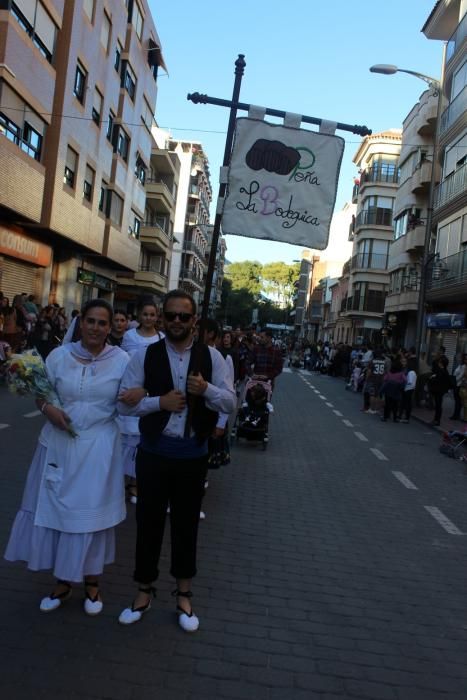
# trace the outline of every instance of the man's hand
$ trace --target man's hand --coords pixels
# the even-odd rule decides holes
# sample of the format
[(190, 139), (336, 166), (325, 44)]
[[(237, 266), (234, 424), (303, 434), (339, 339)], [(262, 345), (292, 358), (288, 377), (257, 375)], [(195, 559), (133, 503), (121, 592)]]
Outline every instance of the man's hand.
[(186, 406), (186, 398), (184, 393), (178, 390), (173, 390), (160, 397), (160, 409), (168, 411), (178, 413), (182, 412)]
[(119, 394), (118, 400), (131, 407), (136, 406), (147, 394), (146, 390), (141, 387), (133, 387), (135, 388), (130, 388)]
[(187, 392), (193, 395), (199, 396), (203, 395), (208, 387), (208, 382), (204, 380), (204, 379), (200, 373), (196, 374), (192, 373), (188, 376), (187, 383)]

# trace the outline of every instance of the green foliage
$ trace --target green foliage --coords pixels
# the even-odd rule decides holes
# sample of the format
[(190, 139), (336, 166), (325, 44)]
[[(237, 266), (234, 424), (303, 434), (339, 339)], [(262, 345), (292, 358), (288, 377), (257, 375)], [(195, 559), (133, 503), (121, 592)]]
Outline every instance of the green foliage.
[(261, 280), (261, 273), (262, 267), (260, 263), (256, 261), (241, 261), (243, 262), (232, 263), (226, 267), (225, 273), (227, 278), (230, 280), (233, 290), (237, 290), (244, 289), (254, 296), (260, 295), (262, 289)]
[(299, 278), (300, 267), (300, 263), (296, 263), (289, 265), (283, 262), (274, 262), (263, 265), (261, 274), (263, 282), (263, 288), (265, 292), (273, 295), (282, 305), (289, 305), (294, 292), (294, 281)]

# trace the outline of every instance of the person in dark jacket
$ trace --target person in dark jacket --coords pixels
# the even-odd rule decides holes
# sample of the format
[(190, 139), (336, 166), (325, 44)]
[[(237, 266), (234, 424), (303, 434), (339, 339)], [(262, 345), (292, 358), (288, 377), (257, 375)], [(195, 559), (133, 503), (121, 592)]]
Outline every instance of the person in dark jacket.
[(451, 387), (451, 379), (447, 369), (448, 363), (448, 358), (443, 354), (432, 364), (432, 374), (428, 382), (429, 390), (433, 397), (435, 406), (435, 411), (434, 418), (430, 425), (436, 426), (440, 425), (442, 410), (443, 397), (448, 392)]

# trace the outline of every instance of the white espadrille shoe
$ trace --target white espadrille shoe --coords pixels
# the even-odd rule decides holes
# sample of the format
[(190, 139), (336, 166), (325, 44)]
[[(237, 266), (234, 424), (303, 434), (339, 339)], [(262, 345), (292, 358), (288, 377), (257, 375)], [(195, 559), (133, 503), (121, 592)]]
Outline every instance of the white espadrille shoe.
[(66, 581), (62, 580), (57, 580), (57, 585), (65, 586), (66, 590), (59, 594), (52, 593), (51, 595), (46, 597), (41, 600), (40, 607), (40, 612), (51, 612), (61, 607), (63, 603), (71, 597), (72, 593), (72, 587), (70, 583)]
[[(135, 608), (133, 602), (132, 606), (123, 610), (118, 619), (119, 623), (125, 625), (130, 625), (140, 621), (145, 613), (151, 609), (151, 597), (146, 605)], [(156, 597), (156, 589), (152, 586), (147, 587), (139, 587), (138, 591), (145, 593), (154, 598)]]
[[(178, 617), (178, 625), (186, 632), (194, 632), (198, 630), (199, 626), (199, 618), (190, 609), (190, 612), (185, 611), (182, 607), (177, 604), (176, 610)], [(194, 596), (191, 591), (183, 592), (177, 589), (172, 592), (172, 596), (181, 597), (190, 599)]]
[[(85, 581), (85, 591), (84, 610), (87, 615), (92, 616), (98, 615), (102, 612), (103, 606), (103, 602), (99, 598), (99, 585), (98, 581)], [(89, 588), (93, 588), (97, 590), (94, 595), (91, 595)]]

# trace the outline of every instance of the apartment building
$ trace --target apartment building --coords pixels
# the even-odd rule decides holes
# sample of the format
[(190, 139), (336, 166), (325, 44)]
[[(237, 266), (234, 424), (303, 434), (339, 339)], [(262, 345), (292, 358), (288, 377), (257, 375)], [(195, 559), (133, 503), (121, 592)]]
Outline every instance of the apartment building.
[(127, 270), (137, 271), (140, 258), (140, 233), (145, 214), (145, 180), (151, 157), (151, 126), (156, 102), (158, 69), (164, 66), (158, 35), (146, 0), (0, 0), (0, 172), (0, 288), (9, 296), (22, 291), (35, 292), (42, 304), (56, 301), (70, 309), (97, 295), (113, 300), (118, 281), (117, 272)]
[(434, 160), (434, 143), (436, 132), (437, 110), (439, 97), (436, 91), (429, 89), (422, 94), (403, 122), (401, 149), (399, 159), (399, 183), (394, 202), (394, 239), (389, 247), (388, 271), (390, 276), (388, 295), (385, 301), (385, 332), (391, 336), (387, 339), (394, 346), (412, 347), (416, 342), (417, 323), (420, 298), (420, 281), (423, 270), (422, 265), (432, 178), (435, 183), (439, 181), (439, 166)]
[(126, 307), (128, 311), (134, 312), (137, 298), (145, 294), (153, 296), (159, 304), (169, 289), (169, 278), (174, 237), (175, 211), (178, 192), (180, 169), (180, 160), (177, 154), (170, 150), (166, 132), (154, 125), (152, 129), (153, 143), (145, 183), (146, 200), (143, 219), (138, 231), (141, 248), (137, 272), (123, 271), (117, 273), (118, 285), (116, 298), (120, 306)]
[(202, 300), (206, 267), (206, 255), (208, 251), (208, 230), (210, 215), (209, 209), (212, 198), (212, 193), (208, 160), (200, 142), (171, 140), (170, 147), (178, 156), (181, 164), (178, 195), (176, 205), (174, 235), (176, 240), (174, 244), (170, 277), (170, 288), (180, 287), (192, 294), (197, 301)]
[[(220, 234), (218, 238), (211, 290), (209, 304), (209, 317), (216, 317), (216, 314), (221, 304), (222, 290), (224, 275), (225, 257), (227, 249), (226, 239)], [(214, 225), (206, 225), (207, 245), (205, 257), (206, 269), (208, 268), (210, 254), (213, 241), (213, 235)]]
[(435, 5), (422, 30), (427, 38), (447, 42), (442, 73), (442, 107), (438, 130), (438, 155), (442, 170), (439, 184), (434, 191), (433, 206), (433, 224), (435, 231), (434, 258), (427, 270), (426, 313), (425, 321), (426, 345), (429, 354), (440, 344), (445, 346), (449, 357), (453, 360), (458, 353), (467, 351), (467, 325), (466, 320), (467, 298), (467, 4), (466, 0), (439, 0)]
[(343, 269), (342, 284), (347, 290), (341, 299), (340, 322), (336, 324), (340, 333), (334, 340), (352, 343), (365, 342), (381, 342), (385, 300), (389, 285), (388, 259), (389, 247), (393, 239), (394, 203), (399, 181), (399, 169), (398, 165), (401, 142), (401, 129), (390, 130), (364, 137), (353, 159), (359, 171), (359, 179), (354, 187), (353, 200), (357, 205), (356, 215), (350, 226), (349, 236), (353, 243), (352, 254), (349, 265)]

